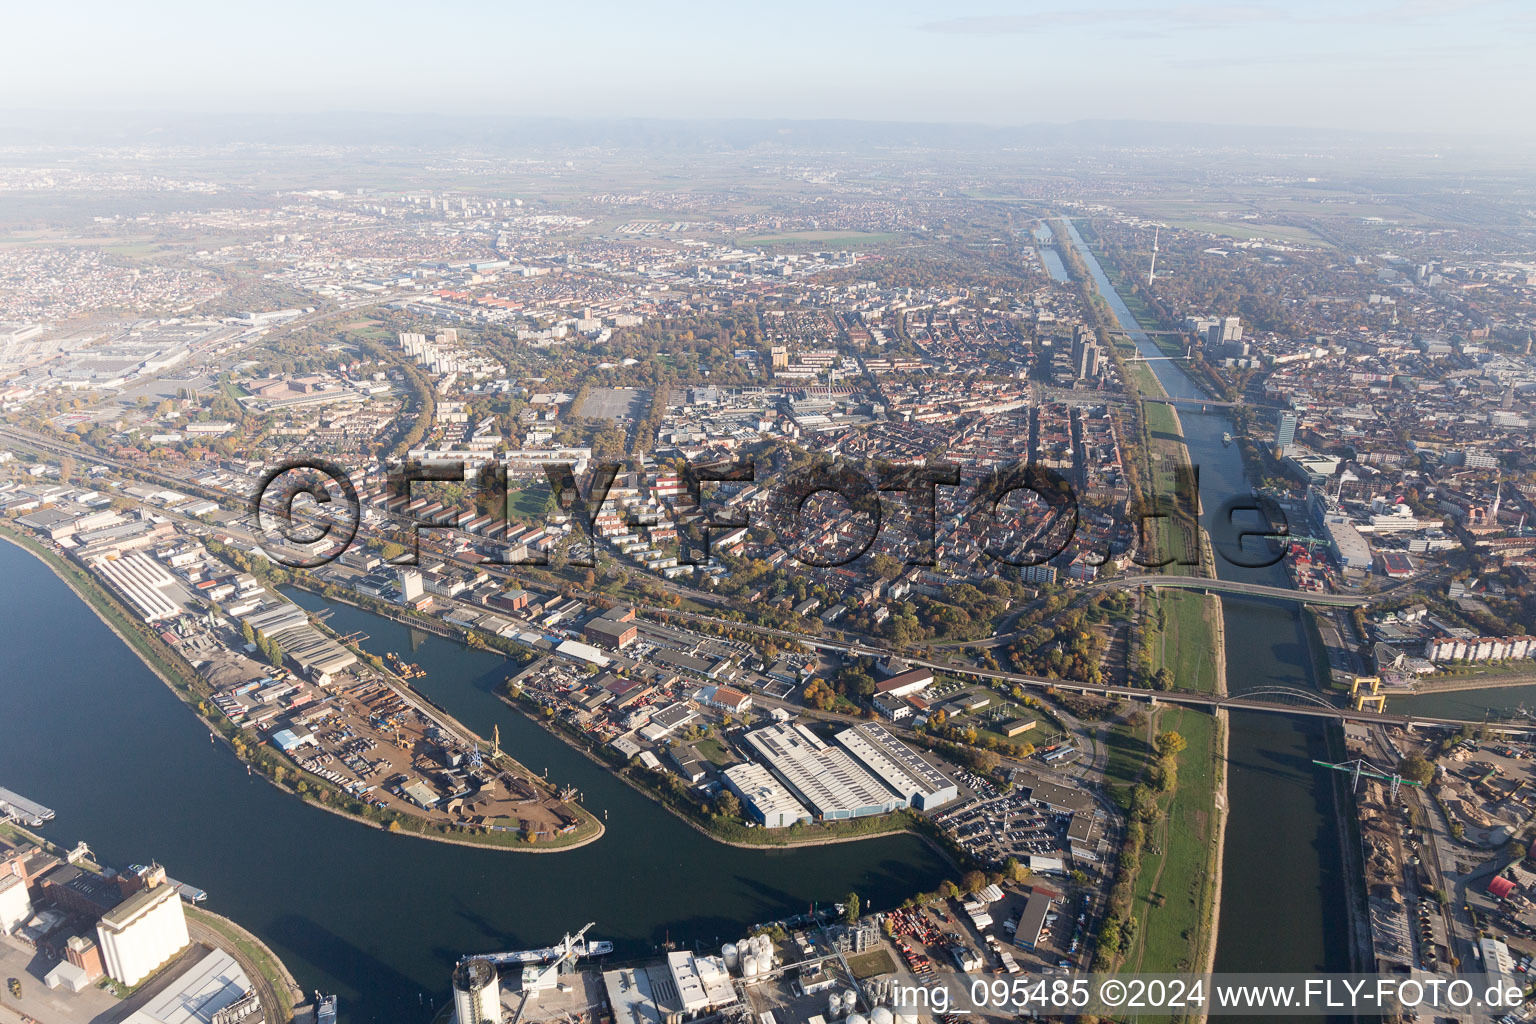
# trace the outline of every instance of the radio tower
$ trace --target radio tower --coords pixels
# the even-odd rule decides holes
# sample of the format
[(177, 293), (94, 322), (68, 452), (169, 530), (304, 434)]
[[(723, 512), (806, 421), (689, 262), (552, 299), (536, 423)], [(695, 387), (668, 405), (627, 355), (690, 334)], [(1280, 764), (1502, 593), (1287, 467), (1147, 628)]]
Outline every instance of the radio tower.
[(1154, 232), (1154, 242), (1147, 280), (1149, 285), (1153, 282), (1155, 275), (1155, 266), (1156, 256), (1158, 252), (1158, 233), (1161, 225), (1155, 225)]

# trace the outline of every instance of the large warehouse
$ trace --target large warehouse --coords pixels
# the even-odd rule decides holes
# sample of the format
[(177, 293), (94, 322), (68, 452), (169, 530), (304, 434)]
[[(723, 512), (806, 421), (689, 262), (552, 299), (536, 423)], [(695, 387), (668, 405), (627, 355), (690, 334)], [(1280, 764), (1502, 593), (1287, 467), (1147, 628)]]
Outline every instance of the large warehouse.
[(750, 814), (761, 824), (769, 828), (787, 827), (802, 819), (809, 820), (812, 814), (765, 768), (759, 764), (748, 762), (725, 769), (721, 774), (727, 786), (739, 797)]
[(845, 819), (889, 812), (908, 805), (906, 800), (896, 796), (843, 749), (828, 745), (803, 725), (777, 724), (748, 733), (745, 738), (767, 766), (819, 820)]
[(851, 727), (836, 734), (836, 740), (883, 783), (905, 799), (908, 805), (919, 810), (930, 810), (958, 798), (958, 788), (953, 781), (878, 724), (868, 723)]
[(302, 608), (283, 601), (272, 608), (244, 616), (244, 621), (252, 626), (253, 630), (276, 640), (286, 656), (294, 661), (302, 671), (318, 682), (325, 683), (332, 676), (356, 664), (356, 656), (310, 624), (309, 616)]

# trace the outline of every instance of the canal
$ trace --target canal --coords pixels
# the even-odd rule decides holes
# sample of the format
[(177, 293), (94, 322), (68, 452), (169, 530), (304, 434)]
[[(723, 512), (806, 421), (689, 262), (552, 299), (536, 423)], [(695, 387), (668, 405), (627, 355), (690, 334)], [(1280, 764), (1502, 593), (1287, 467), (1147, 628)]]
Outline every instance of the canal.
[[(1228, 785), (1229, 818), (1225, 842), (1219, 936), (1214, 969), (1221, 972), (1348, 970), (1350, 966), (1347, 918), (1348, 882), (1342, 871), (1333, 781), (1310, 761), (1329, 758), (1329, 726), (1317, 720), (1248, 712), (1230, 714)], [(1297, 604), (1228, 596), (1222, 598), (1229, 691), (1236, 693), (1272, 686), (1314, 688), (1306, 627)], [(1239, 446), (1222, 444), (1222, 434), (1233, 429), (1227, 415), (1179, 410), (1191, 462), (1198, 467), (1204, 524), (1216, 551), (1236, 551), (1236, 533), (1257, 526), (1251, 519), (1229, 522), (1221, 507), (1230, 497), (1250, 494)], [(1176, 363), (1165, 359), (1122, 300), (1073, 223), (1067, 221), (1067, 232), (1100, 292), (1169, 395), (1179, 398), (1209, 397)], [(1283, 567), (1244, 568), (1217, 555), (1216, 568), (1221, 579), (1289, 586)]]
[[(426, 1001), (445, 999), (451, 963), (462, 953), (544, 946), (591, 920), (594, 937), (613, 939), (623, 957), (647, 953), (666, 940), (704, 947), (737, 937), (751, 923), (792, 915), (856, 891), (869, 907), (891, 907), (918, 889), (932, 889), (949, 872), (941, 858), (917, 838), (904, 835), (840, 845), (784, 851), (746, 850), (715, 844), (495, 698), (508, 664), (498, 655), (471, 649), (341, 604), (329, 622), (341, 632), (362, 630), (372, 653), (395, 651), (427, 672), (418, 687), (460, 721), (485, 736), (498, 724), (504, 748), (528, 766), (583, 792), (585, 805), (607, 820), (607, 835), (585, 848), (564, 853), (523, 854), (448, 845), (374, 830), (299, 802), (246, 770), (107, 627), (45, 565), (7, 542), (0, 545), (0, 741), (0, 783), (57, 810), (44, 832), (61, 845), (86, 840), (103, 862), (119, 866), (156, 858), (177, 878), (209, 891), (208, 907), (249, 927), (282, 957), (305, 988), (339, 992), (348, 1024), (424, 1021)], [(294, 597), (312, 610), (320, 599), (298, 592)]]

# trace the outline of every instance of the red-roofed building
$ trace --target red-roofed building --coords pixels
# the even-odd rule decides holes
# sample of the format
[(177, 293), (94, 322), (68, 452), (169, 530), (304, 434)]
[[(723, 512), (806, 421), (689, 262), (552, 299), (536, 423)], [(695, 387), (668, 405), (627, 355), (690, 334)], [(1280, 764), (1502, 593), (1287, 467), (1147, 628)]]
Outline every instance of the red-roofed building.
[(1503, 900), (1509, 898), (1518, 888), (1515, 882), (1502, 876), (1496, 876), (1490, 880), (1487, 888), (1488, 892), (1498, 899)]

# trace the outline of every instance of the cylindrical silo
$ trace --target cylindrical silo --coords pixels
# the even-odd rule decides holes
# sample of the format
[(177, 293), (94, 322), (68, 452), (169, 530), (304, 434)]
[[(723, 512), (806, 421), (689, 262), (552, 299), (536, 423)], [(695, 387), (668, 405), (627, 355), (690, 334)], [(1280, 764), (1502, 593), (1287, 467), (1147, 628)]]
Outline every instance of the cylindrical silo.
[(829, 992), (828, 1001), (828, 1020), (835, 1020), (841, 1016), (842, 1006), (842, 1002), (841, 993), (834, 989)]
[(736, 944), (727, 942), (722, 948), (722, 956), (728, 969), (733, 970), (737, 969), (739, 962), (739, 951)]
[(759, 959), (754, 955), (747, 955), (743, 960), (742, 974), (745, 979), (755, 979), (759, 973)]
[(858, 996), (856, 990), (850, 989), (843, 994), (844, 1006), (845, 1012), (851, 1014), (857, 1007)]
[(453, 974), (453, 989), (455, 1005), (455, 1019), (458, 1024), (482, 1024), (486, 1021), (499, 1021), (501, 1016), (499, 981), (495, 967), (487, 960), (478, 958), (460, 962)]
[(847, 1024), (869, 1024), (868, 1019), (862, 1014), (856, 1012), (851, 1014), (846, 1018)]
[(894, 1015), (888, 1007), (882, 1006), (878, 1006), (872, 1012), (870, 1017), (872, 1024), (894, 1024)]

